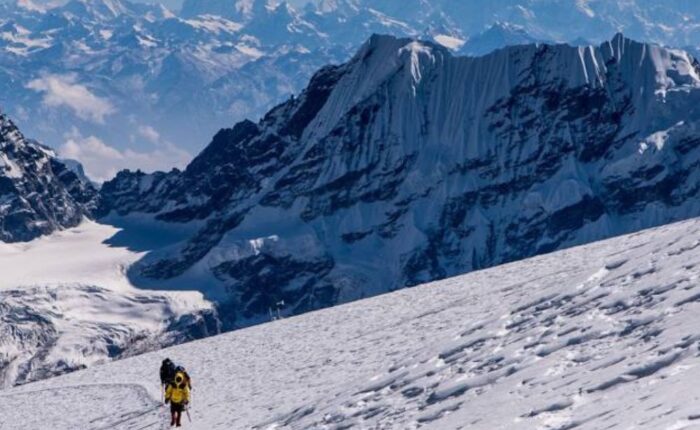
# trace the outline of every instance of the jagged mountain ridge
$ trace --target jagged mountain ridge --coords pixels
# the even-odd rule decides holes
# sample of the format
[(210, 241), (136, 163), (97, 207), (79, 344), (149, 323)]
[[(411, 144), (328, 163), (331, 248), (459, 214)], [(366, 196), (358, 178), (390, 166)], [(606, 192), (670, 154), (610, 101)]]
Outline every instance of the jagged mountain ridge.
[(185, 170), (151, 175), (123, 172), (102, 187), (100, 213), (149, 214), (165, 223), (204, 223), (197, 233), (178, 245), (152, 253), (131, 268), (132, 279), (170, 279), (204, 270), (220, 279), (221, 289), (205, 292), (223, 304), (223, 313), (234, 327), (262, 320), (272, 304), (284, 298), (290, 313), (299, 313), (699, 214), (695, 168), (698, 164), (697, 138), (698, 62), (687, 53), (636, 42), (619, 35), (598, 47), (573, 47), (566, 45), (530, 45), (506, 48), (480, 58), (456, 57), (438, 44), (374, 35), (348, 64), (326, 67), (317, 72), (304, 92), (270, 111), (259, 123), (245, 121), (221, 132)]
[(58, 230), (78, 225), (84, 216), (88, 216), (92, 210), (97, 191), (91, 184), (77, 174), (56, 157), (55, 153), (37, 142), (26, 139), (10, 119), (0, 112), (0, 241), (5, 242), (27, 241)]

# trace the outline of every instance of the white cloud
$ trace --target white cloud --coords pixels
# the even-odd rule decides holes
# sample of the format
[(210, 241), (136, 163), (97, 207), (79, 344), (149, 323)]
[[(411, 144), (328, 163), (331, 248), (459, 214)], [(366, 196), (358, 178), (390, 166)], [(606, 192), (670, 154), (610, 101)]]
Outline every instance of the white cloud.
[(153, 147), (152, 151), (144, 152), (137, 151), (130, 149), (120, 150), (108, 145), (100, 139), (94, 136), (82, 136), (78, 129), (74, 128), (71, 132), (64, 136), (65, 141), (59, 148), (59, 155), (63, 158), (78, 160), (84, 166), (87, 176), (99, 183), (113, 178), (117, 172), (123, 169), (139, 169), (146, 172), (150, 172), (158, 170), (168, 171), (175, 167), (182, 168), (193, 158), (187, 151), (168, 143), (161, 143)]
[(50, 107), (54, 107), (65, 106), (72, 109), (81, 119), (93, 121), (99, 123), (103, 123), (105, 116), (115, 113), (115, 109), (109, 101), (95, 95), (86, 87), (76, 82), (76, 77), (74, 74), (62, 75), (56, 75), (48, 74), (31, 81), (27, 84), (27, 88), (44, 93), (43, 104)]
[(160, 135), (153, 127), (149, 126), (145, 126), (141, 125), (143, 126), (139, 126), (138, 131), (140, 135), (149, 141), (153, 143), (160, 143)]

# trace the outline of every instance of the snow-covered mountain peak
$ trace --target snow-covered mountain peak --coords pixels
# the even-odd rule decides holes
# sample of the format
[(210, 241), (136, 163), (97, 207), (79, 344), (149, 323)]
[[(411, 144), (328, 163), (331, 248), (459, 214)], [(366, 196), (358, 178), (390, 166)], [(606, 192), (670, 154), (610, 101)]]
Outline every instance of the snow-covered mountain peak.
[[(18, 8), (31, 12), (37, 12), (41, 14), (46, 13), (50, 9), (57, 6), (56, 2), (50, 1), (46, 2), (34, 0), (16, 0), (12, 3)], [(0, 5), (1, 8), (5, 5)]]
[(535, 43), (539, 41), (528, 33), (522, 26), (502, 21), (497, 21), (485, 31), (470, 38), (459, 50), (460, 53), (471, 55), (482, 55), (490, 53), (497, 49), (507, 46), (521, 45)]
[(45, 165), (48, 161), (48, 157), (56, 155), (37, 143), (26, 139), (12, 121), (4, 114), (0, 111), (0, 176), (4, 176), (10, 178), (22, 178), (27, 169), (33, 166), (26, 166), (21, 158), (25, 153), (29, 152), (33, 154), (30, 159), (37, 165)]
[(60, 9), (64, 11), (75, 14), (75, 15), (84, 19), (90, 17), (104, 21), (113, 19), (125, 14), (131, 13), (132, 9), (127, 1), (120, 0), (71, 0)]
[(489, 28), (489, 30), (494, 31), (502, 32), (521, 31), (525, 29), (522, 26), (504, 21), (500, 20), (496, 20)]
[[(700, 118), (696, 108), (700, 94), (691, 70), (694, 60), (688, 55), (618, 37), (597, 47), (539, 44), (508, 47), (480, 57), (455, 56), (438, 44), (375, 34), (348, 63), (320, 68), (305, 90), (270, 111), (260, 122), (245, 121), (221, 131), (184, 171), (149, 175), (125, 172), (103, 186), (100, 213), (138, 214), (177, 224), (206, 220), (206, 224), (176, 247), (150, 254), (129, 270), (134, 277), (165, 280), (210, 270), (222, 286), (207, 288), (208, 297), (223, 302), (224, 312), (237, 327), (260, 321), (275, 300), (289, 302), (290, 314), (301, 312), (606, 237), (697, 214), (693, 170), (697, 166), (693, 135)], [(308, 249), (304, 256), (289, 250)]]
[[(443, 46), (429, 42), (383, 35), (373, 35), (348, 64), (340, 68), (337, 74), (338, 82), (333, 84), (326, 102), (305, 132), (304, 137), (316, 142), (328, 135), (337, 124), (339, 119), (372, 97), (391, 98), (404, 109), (413, 104), (445, 104), (446, 100), (436, 99), (433, 87), (438, 82), (457, 91), (444, 93), (450, 104), (459, 105), (480, 103), (478, 111), (483, 112), (499, 98), (507, 97), (515, 87), (525, 85), (521, 77), (526, 76), (540, 88), (574, 89), (586, 85), (595, 88), (609, 87), (615, 93), (617, 80), (636, 90), (630, 97), (635, 105), (643, 111), (653, 98), (670, 90), (688, 89), (700, 86), (697, 61), (685, 52), (634, 41), (618, 34), (613, 39), (598, 46), (577, 47), (564, 44), (532, 44), (506, 47), (480, 57), (455, 56)], [(463, 123), (450, 124), (445, 118), (439, 116), (428, 121), (432, 125), (424, 130), (437, 140), (447, 130), (465, 131)], [(479, 86), (464, 85), (474, 81), (482, 82)], [(412, 102), (417, 97), (426, 99), (419, 102)], [(434, 105), (427, 110), (439, 109)]]
[(16, 126), (4, 112), (0, 111), (0, 133), (2, 133), (3, 139), (6, 143), (19, 144), (24, 144), (24, 140)]
[(358, 82), (361, 86), (356, 88), (357, 100), (362, 99), (365, 93), (364, 88), (375, 88), (391, 75), (404, 68), (410, 72), (411, 76), (419, 80), (418, 70), (426, 64), (434, 64), (436, 51), (444, 55), (449, 55), (446, 48), (429, 42), (406, 38), (399, 38), (383, 35), (373, 35), (349, 64), (351, 70), (346, 79), (353, 80), (361, 73), (364, 77), (364, 82)]
[(182, 7), (181, 16), (188, 17), (207, 14), (220, 16), (229, 18), (239, 22), (248, 22), (257, 15), (267, 13), (276, 9), (280, 3), (273, 0), (185, 0)]
[(399, 97), (402, 91), (413, 91), (420, 82), (424, 73), (436, 66), (437, 58), (450, 55), (447, 49), (437, 44), (406, 38), (398, 38), (391, 36), (375, 34), (364, 44), (350, 62), (340, 68), (337, 74), (338, 80), (332, 87), (328, 99), (317, 116), (307, 129), (305, 138), (312, 140), (324, 137), (336, 124), (338, 119), (364, 100), (374, 94), (391, 79), (401, 75), (400, 84), (391, 89), (399, 93), (390, 93), (390, 97)]
[(315, 10), (317, 13), (326, 14), (337, 13), (343, 16), (351, 15), (357, 13), (361, 7), (360, 0), (319, 0), (315, 6)]

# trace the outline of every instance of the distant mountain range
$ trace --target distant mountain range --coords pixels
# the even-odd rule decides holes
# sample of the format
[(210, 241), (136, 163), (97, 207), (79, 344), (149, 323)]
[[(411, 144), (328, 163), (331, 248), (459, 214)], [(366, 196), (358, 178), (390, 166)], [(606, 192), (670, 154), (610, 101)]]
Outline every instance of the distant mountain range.
[(22, 128), (26, 134), (57, 149), (62, 156), (82, 159), (88, 174), (98, 180), (108, 180), (122, 167), (140, 168), (148, 171), (185, 166), (217, 129), (247, 118), (255, 121), (270, 108), (302, 90), (315, 70), (326, 64), (345, 62), (372, 33), (433, 40), (459, 53), (482, 55), (507, 45), (546, 41), (600, 42), (620, 30), (637, 39), (675, 46), (700, 46), (700, 7), (693, 2), (674, 2), (587, 0), (572, 1), (500, 0), (496, 1), (420, 0), (322, 0), (298, 10), (286, 3), (258, 0), (187, 0), (178, 13), (161, 6), (117, 0), (72, 0), (59, 7), (43, 9), (30, 2), (0, 3), (0, 105)]

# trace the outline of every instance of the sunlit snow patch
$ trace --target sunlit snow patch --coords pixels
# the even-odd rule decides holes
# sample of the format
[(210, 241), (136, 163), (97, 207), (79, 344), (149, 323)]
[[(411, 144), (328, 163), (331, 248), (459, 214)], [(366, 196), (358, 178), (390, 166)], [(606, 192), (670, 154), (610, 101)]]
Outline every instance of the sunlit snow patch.
[(465, 40), (450, 36), (441, 34), (434, 36), (434, 40), (441, 45), (449, 49), (457, 51), (464, 46), (466, 42)]

